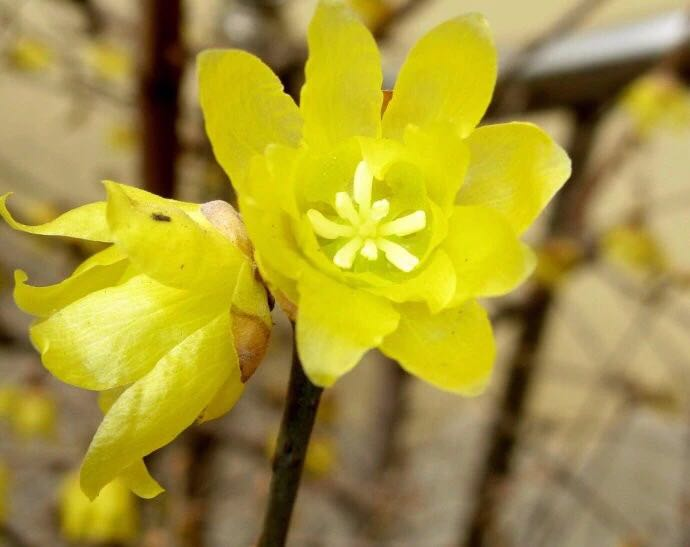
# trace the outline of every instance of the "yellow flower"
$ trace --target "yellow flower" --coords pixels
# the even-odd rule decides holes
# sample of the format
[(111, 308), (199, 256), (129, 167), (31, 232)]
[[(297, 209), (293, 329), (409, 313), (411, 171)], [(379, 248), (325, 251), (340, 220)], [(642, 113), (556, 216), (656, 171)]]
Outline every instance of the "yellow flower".
[(26, 273), (17, 270), (14, 296), (18, 307), (38, 318), (30, 330), (31, 341), (40, 352), (44, 366), (62, 381), (86, 389), (103, 392), (100, 403), (106, 415), (94, 437), (81, 468), (81, 486), (91, 499), (114, 478), (121, 475), (138, 496), (153, 497), (162, 489), (149, 475), (141, 458), (169, 442), (198, 418), (208, 421), (231, 409), (264, 353), (271, 325), (265, 289), (256, 277), (249, 244), (237, 213), (227, 203), (216, 201), (201, 205), (163, 199), (132, 187), (106, 182), (108, 199), (71, 210), (51, 222), (30, 227), (13, 220), (5, 205), (7, 195), (0, 197), (0, 213), (13, 228), (36, 234), (72, 237), (113, 244), (84, 261), (65, 281), (48, 287), (28, 286)]
[(326, 387), (355, 366), (365, 351), (377, 347), (411, 373), (445, 390), (474, 394), (486, 384), (494, 358), (494, 341), (489, 320), (476, 298), (502, 295), (521, 283), (534, 268), (534, 254), (518, 239), (570, 175), (570, 160), (546, 133), (530, 123), (510, 123), (476, 128), (489, 103), (496, 78), (496, 54), (486, 21), (479, 15), (462, 16), (439, 25), (415, 44), (400, 72), (389, 104), (382, 118), (382, 72), (376, 43), (367, 28), (338, 0), (321, 0), (308, 30), (309, 58), (299, 107), (284, 93), (279, 79), (258, 58), (239, 50), (212, 50), (201, 53), (198, 62), (201, 104), (216, 157), (233, 181), (263, 277), (270, 284), (282, 306), (295, 315), (298, 350), (308, 377), (316, 384)]
[(54, 53), (47, 45), (39, 41), (25, 37), (21, 37), (9, 48), (9, 60), (12, 66), (18, 70), (29, 72), (39, 72), (47, 69), (54, 62)]
[(47, 391), (39, 387), (30, 387), (22, 388), (11, 386), (2, 386), (0, 390), (0, 417), (8, 420), (14, 432), (24, 438), (40, 437), (51, 438), (55, 433), (57, 409), (54, 400)]
[(690, 128), (690, 93), (681, 82), (671, 75), (663, 73), (654, 73), (640, 78), (630, 85), (621, 98), (621, 105), (624, 111), (628, 113), (639, 136), (644, 137), (648, 136), (656, 129), (667, 129), (678, 130), (684, 128)]
[(631, 223), (614, 227), (605, 232), (600, 241), (601, 249), (605, 258), (612, 262), (629, 270), (651, 275), (659, 275), (669, 269), (669, 261), (659, 242), (646, 226), (635, 223)]
[(128, 542), (137, 538), (139, 521), (135, 498), (122, 480), (115, 480), (104, 487), (96, 499), (92, 501), (82, 492), (79, 483), (79, 474), (75, 472), (65, 478), (59, 492), (59, 502), (60, 530), (65, 539), (71, 542), (103, 543), (108, 542)]

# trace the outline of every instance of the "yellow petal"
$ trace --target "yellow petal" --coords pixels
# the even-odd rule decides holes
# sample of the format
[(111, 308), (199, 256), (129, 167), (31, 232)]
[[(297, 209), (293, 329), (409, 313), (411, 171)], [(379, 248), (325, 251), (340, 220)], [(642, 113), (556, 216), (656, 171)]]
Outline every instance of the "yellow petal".
[(453, 263), (457, 277), (455, 302), (461, 302), (470, 297), (497, 296), (511, 291), (531, 274), (536, 264), (536, 260), (533, 253), (528, 247), (518, 240), (513, 230), (500, 213), (485, 207), (465, 207), (457, 206), (449, 222), (448, 235), (442, 245)]
[(459, 205), (481, 205), (495, 209), (504, 215), (518, 235), (525, 231), (569, 177), (571, 172), (570, 160), (564, 150), (553, 141), (549, 135), (535, 125), (527, 123), (509, 123), (481, 127), (474, 131), (466, 141), (470, 148), (471, 159), (465, 182), (456, 198)]
[(293, 100), (284, 92), (281, 82), (263, 62), (246, 52), (235, 50), (207, 50), (198, 55), (198, 73), (200, 100), (206, 126), (206, 131), (211, 141), (217, 159), (228, 174), (237, 188), (241, 188), (252, 156), (263, 153), (268, 145), (274, 143), (296, 146), (300, 143), (302, 122), (299, 111)]
[(228, 294), (234, 287), (234, 280), (241, 264), (247, 260), (241, 251), (209, 224), (205, 227), (194, 221), (184, 211), (173, 205), (136, 201), (127, 196), (120, 186), (106, 181), (108, 193), (107, 219), (116, 245), (121, 248), (132, 262), (148, 275), (164, 284), (180, 288), (201, 288), (206, 291), (223, 291)]
[(476, 301), (470, 299), (460, 307), (433, 314), (423, 305), (409, 304), (400, 307), (400, 322), (398, 328), (384, 339), (381, 348), (384, 353), (399, 362), (402, 367), (410, 373), (443, 390), (466, 395), (477, 395), (485, 386), (493, 366), (495, 347), (491, 326), (486, 313)]
[(11, 215), (6, 206), (6, 202), (11, 193), (0, 196), (0, 215), (13, 229), (34, 234), (60, 236), (103, 242), (108, 242), (112, 241), (105, 217), (105, 202), (100, 202), (91, 203), (71, 210), (61, 215), (52, 221), (36, 226), (30, 226), (16, 221)]
[(444, 22), (428, 33), (413, 47), (401, 69), (395, 85), (392, 98), (383, 116), (383, 136), (402, 140), (407, 124), (413, 124), (423, 129), (431, 125), (453, 123), (462, 137), (468, 135), (481, 119), (489, 104), (496, 79), (497, 67), (496, 53), (486, 20), (481, 15), (470, 14)]
[(141, 458), (173, 440), (179, 433), (194, 422), (226, 380), (232, 369), (238, 365), (230, 334), (231, 328), (229, 313), (223, 313), (186, 338), (163, 357), (149, 373), (126, 390), (109, 410), (94, 437), (84, 460), (81, 471), (81, 485), (84, 492), (93, 499), (103, 487), (125, 469)]
[(131, 383), (149, 371), (167, 351), (185, 337), (196, 331), (224, 308), (224, 303), (212, 294), (200, 295), (162, 285), (143, 275), (139, 275), (120, 285), (95, 292), (73, 303), (32, 326), (30, 331), (32, 342), (41, 353), (43, 363), (50, 372), (63, 381), (86, 389), (103, 390)]
[(380, 133), (380, 115), (382, 100), (382, 74), (379, 53), (374, 39), (369, 31), (340, 0), (322, 0), (318, 5), (308, 31), (309, 56), (306, 67), (306, 82), (301, 92), (300, 106), (304, 121), (304, 141), (311, 146), (324, 149), (333, 148), (348, 137), (361, 136), (377, 137)]
[(390, 302), (383, 298), (341, 284), (314, 270), (305, 270), (299, 282), (300, 297), (297, 318), (297, 347), (305, 372), (312, 382), (323, 387), (331, 386), (338, 378), (353, 368), (365, 352), (379, 345), (384, 336), (395, 330), (399, 317)]
[[(155, 497), (164, 491), (160, 485), (150, 474), (143, 459), (139, 459), (123, 470), (118, 477), (126, 484), (128, 488), (138, 496), (145, 499), (150, 499)], [(126, 387), (121, 387), (100, 392), (98, 396), (98, 405), (105, 415), (126, 389)]]
[(46, 317), (93, 292), (116, 285), (121, 281), (130, 263), (125, 259), (121, 259), (110, 264), (98, 264), (96, 259), (92, 256), (89, 266), (80, 267), (75, 273), (61, 282), (53, 285), (40, 287), (32, 286), (25, 284), (28, 278), (25, 272), (18, 269), (15, 273), (15, 280), (14, 299), (18, 307), (27, 313), (40, 317)]
[(397, 303), (426, 301), (433, 312), (437, 312), (448, 304), (456, 293), (456, 275), (451, 261), (445, 251), (439, 249), (429, 260), (415, 277), (376, 289), (371, 289), (374, 293), (382, 295)]
[(239, 369), (233, 369), (231, 376), (225, 382), (211, 400), (199, 418), (199, 422), (202, 423), (221, 417), (231, 410), (241, 396), (244, 390), (244, 385), (240, 378)]
[(164, 492), (164, 488), (151, 476), (143, 460), (139, 459), (123, 470), (119, 476), (127, 487), (135, 494), (140, 497), (146, 499), (150, 499), (155, 497)]

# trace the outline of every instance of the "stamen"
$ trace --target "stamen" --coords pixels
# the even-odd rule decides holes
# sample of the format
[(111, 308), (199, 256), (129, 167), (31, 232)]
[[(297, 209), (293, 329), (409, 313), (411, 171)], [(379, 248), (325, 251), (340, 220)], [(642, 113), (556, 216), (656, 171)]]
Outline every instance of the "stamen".
[(354, 207), (351, 197), (345, 192), (337, 192), (335, 198), (335, 208), (338, 215), (343, 219), (354, 225), (359, 225), (360, 218)]
[(384, 218), (389, 214), (390, 205), (388, 199), (381, 199), (374, 202), (371, 208), (371, 212), (370, 217), (374, 222), (378, 222)]
[(373, 180), (373, 174), (365, 161), (360, 161), (355, 171), (353, 189), (353, 194), (355, 202), (360, 206), (359, 208), (360, 216), (364, 216), (368, 214), (371, 204)]
[(350, 269), (352, 266), (357, 253), (362, 246), (363, 242), (361, 238), (357, 237), (352, 239), (337, 251), (333, 258), (333, 261), (339, 268)]
[(320, 212), (314, 209), (307, 210), (307, 216), (316, 234), (327, 239), (336, 239), (342, 237), (353, 237), (355, 233), (354, 227), (350, 225), (341, 225), (327, 218)]
[(382, 225), (379, 229), (378, 233), (382, 236), (388, 236), (393, 235), (402, 237), (408, 235), (418, 232), (424, 229), (426, 225), (426, 216), (425, 212), (420, 210)]
[(371, 239), (367, 239), (364, 244), (360, 252), (360, 254), (366, 258), (371, 261), (377, 260), (378, 256), (378, 249), (375, 242)]
[(377, 246), (384, 252), (387, 260), (396, 267), (402, 271), (407, 273), (414, 269), (419, 264), (419, 259), (410, 253), (401, 246), (389, 240), (383, 239), (378, 239), (376, 242)]

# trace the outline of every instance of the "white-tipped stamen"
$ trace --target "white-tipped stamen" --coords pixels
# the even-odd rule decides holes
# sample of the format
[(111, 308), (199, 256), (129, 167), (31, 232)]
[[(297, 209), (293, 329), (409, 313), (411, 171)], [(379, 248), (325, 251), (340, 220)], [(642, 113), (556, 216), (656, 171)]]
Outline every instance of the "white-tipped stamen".
[(376, 243), (379, 249), (383, 251), (388, 261), (403, 272), (411, 272), (418, 264), (420, 260), (400, 245), (391, 241), (384, 239), (378, 239)]
[(399, 244), (386, 238), (388, 236), (404, 237), (419, 232), (425, 228), (427, 222), (426, 213), (420, 210), (385, 223), (378, 224), (390, 214), (390, 203), (388, 199), (379, 199), (372, 204), (373, 174), (365, 161), (359, 161), (355, 171), (353, 185), (353, 198), (346, 192), (338, 192), (335, 196), (335, 207), (337, 214), (347, 224), (341, 224), (328, 218), (316, 209), (308, 209), (307, 216), (316, 235), (329, 240), (347, 238), (346, 242), (340, 247), (333, 257), (333, 262), (340, 268), (351, 269), (358, 254), (370, 261), (378, 260), (380, 250), (392, 265), (404, 272), (411, 272), (419, 263), (419, 259)]
[(337, 251), (333, 258), (333, 261), (339, 268), (350, 269), (352, 266), (357, 253), (363, 245), (362, 238), (356, 237), (349, 241)]
[(386, 199), (380, 199), (373, 203), (371, 207), (371, 212), (370, 217), (374, 222), (378, 222), (384, 218), (389, 214), (390, 206), (390, 202)]
[(339, 224), (327, 218), (320, 212), (314, 209), (307, 210), (307, 216), (312, 225), (315, 233), (319, 236), (326, 239), (336, 239), (342, 237), (353, 237), (355, 233), (354, 227), (351, 225), (345, 225)]
[(388, 236), (393, 235), (401, 237), (413, 234), (422, 230), (426, 227), (426, 213), (420, 210), (381, 225), (378, 231), (379, 235), (384, 236)]
[(353, 194), (354, 200), (359, 206), (359, 212), (361, 218), (368, 215), (371, 206), (373, 179), (373, 174), (369, 168), (368, 164), (364, 161), (360, 161), (356, 168), (354, 177), (353, 188)]
[(366, 258), (371, 261), (377, 260), (378, 256), (378, 249), (374, 240), (370, 239), (366, 239), (360, 253), (360, 254)]
[(350, 195), (345, 192), (338, 192), (335, 197), (335, 208), (338, 215), (341, 218), (348, 221), (351, 225), (358, 225), (360, 221), (360, 216), (356, 211)]

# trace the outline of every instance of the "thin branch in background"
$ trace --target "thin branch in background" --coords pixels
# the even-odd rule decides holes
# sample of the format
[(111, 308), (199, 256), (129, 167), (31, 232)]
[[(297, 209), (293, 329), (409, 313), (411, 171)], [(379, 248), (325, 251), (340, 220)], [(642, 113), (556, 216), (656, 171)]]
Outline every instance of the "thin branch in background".
[(143, 183), (147, 190), (164, 197), (171, 197), (175, 194), (176, 176), (176, 164), (179, 148), (177, 125), (180, 85), (185, 57), (181, 30), (182, 18), (181, 0), (148, 0), (144, 3), (145, 43), (143, 66), (140, 78), (140, 96), (142, 121), (142, 171)]
[(323, 389), (312, 384), (305, 374), (297, 352), (297, 339), (293, 336), (293, 357), (285, 405), (273, 462), (273, 472), (261, 537), (257, 547), (281, 547), (285, 545), (305, 461), (310, 438)]
[[(623, 375), (632, 362), (632, 354), (639, 349), (646, 336), (651, 332), (650, 322), (653, 318), (652, 313), (659, 301), (657, 288), (653, 287), (642, 299), (640, 310), (628, 326), (610, 354), (596, 368), (599, 380), (595, 383), (595, 387), (603, 386), (606, 380), (611, 377), (611, 368), (618, 365), (619, 375)], [(601, 390), (590, 389), (575, 414), (560, 430), (557, 438), (552, 438), (550, 444), (555, 445), (574, 436), (581, 427), (586, 424), (592, 429), (596, 428), (596, 422), (591, 415), (591, 409), (596, 407), (596, 397), (601, 395)], [(541, 496), (535, 501), (526, 519), (527, 524), (524, 530), (531, 535), (536, 533), (538, 537), (547, 537), (550, 532), (551, 518), (555, 509), (547, 491), (543, 491)], [(568, 461), (571, 468), (579, 469), (598, 442), (595, 436), (579, 454), (571, 453), (560, 453), (555, 456), (562, 461)], [(581, 345), (586, 345), (589, 341), (589, 337), (585, 335), (581, 339)], [(549, 453), (549, 449), (543, 448), (540, 452)], [(538, 531), (547, 530), (543, 535), (539, 536)], [(571, 332), (583, 333), (582, 329)]]

